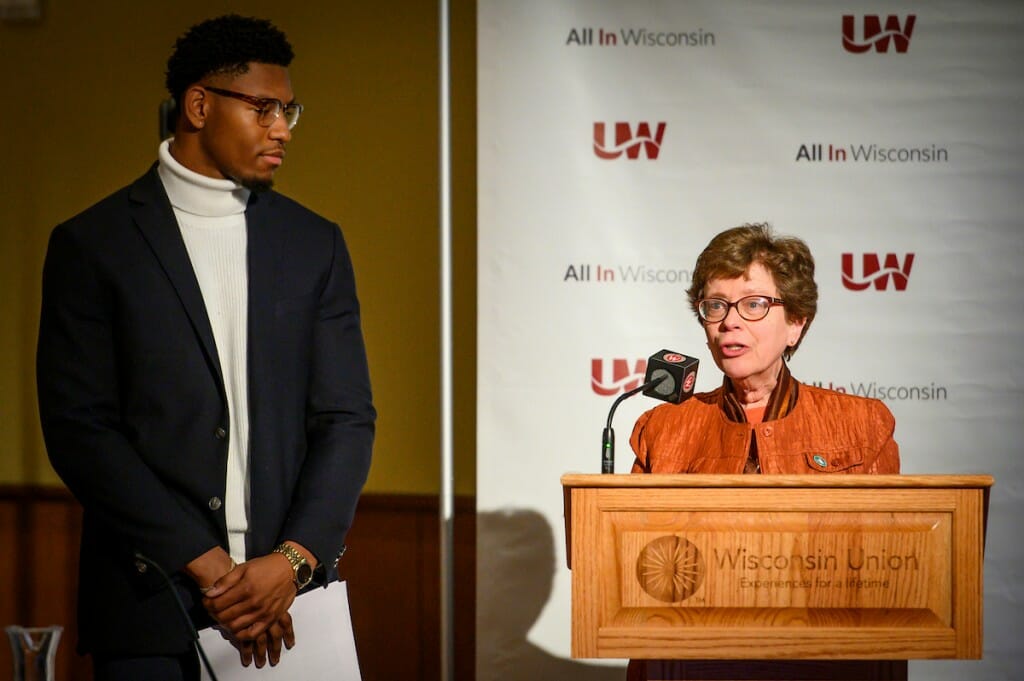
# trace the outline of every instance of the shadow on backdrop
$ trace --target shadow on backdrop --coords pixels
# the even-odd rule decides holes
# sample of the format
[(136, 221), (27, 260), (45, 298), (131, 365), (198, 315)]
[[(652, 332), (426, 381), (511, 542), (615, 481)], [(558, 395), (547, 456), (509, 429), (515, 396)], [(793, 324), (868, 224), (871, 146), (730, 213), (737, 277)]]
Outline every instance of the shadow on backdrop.
[(477, 681), (541, 681), (549, 679), (571, 679), (575, 681), (624, 681), (625, 668), (588, 664), (556, 656), (529, 642), (527, 635), (550, 597), (556, 569), (568, 569), (561, 565), (555, 565), (554, 533), (546, 519), (536, 511), (511, 509), (507, 511), (477, 513), (477, 567), (478, 583), (477, 616)]

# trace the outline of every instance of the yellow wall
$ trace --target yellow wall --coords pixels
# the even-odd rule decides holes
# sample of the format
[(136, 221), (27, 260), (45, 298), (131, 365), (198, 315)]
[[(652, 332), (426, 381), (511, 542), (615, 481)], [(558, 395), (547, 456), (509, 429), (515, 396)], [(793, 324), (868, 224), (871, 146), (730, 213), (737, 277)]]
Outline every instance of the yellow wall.
[[(165, 64), (175, 38), (189, 26), (205, 18), (230, 11), (270, 18), (286, 32), (298, 55), (291, 68), (292, 85), (306, 109), (276, 183), (280, 190), (342, 225), (355, 263), (379, 421), (369, 492), (430, 493), (438, 491), (439, 411), (438, 70), (437, 8), (433, 1), (397, 0), (382, 3), (177, 0), (169, 3), (45, 0), (43, 20), (33, 23), (0, 23), (0, 71), (5, 94), (0, 111), (0, 312), (0, 483), (58, 484), (45, 456), (35, 405), (34, 356), (38, 319), (40, 272), (51, 227), (140, 175), (154, 161), (158, 142), (157, 104), (166, 95), (162, 87)], [(475, 9), (473, 0), (456, 0), (452, 12), (455, 175), (456, 404), (456, 481), (459, 494), (472, 494), (475, 480)]]

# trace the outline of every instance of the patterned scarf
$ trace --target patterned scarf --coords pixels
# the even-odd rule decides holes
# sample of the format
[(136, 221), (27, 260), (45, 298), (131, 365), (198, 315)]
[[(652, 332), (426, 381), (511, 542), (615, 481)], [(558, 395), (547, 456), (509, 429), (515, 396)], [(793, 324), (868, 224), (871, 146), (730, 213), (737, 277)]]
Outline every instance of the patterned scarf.
[[(763, 420), (765, 422), (780, 419), (788, 415), (794, 408), (798, 399), (799, 383), (792, 377), (787, 365), (783, 362), (776, 384), (769, 398)], [(723, 381), (720, 407), (729, 421), (740, 423), (747, 423), (745, 411), (736, 396), (732, 381), (726, 376)], [(744, 473), (761, 473), (757, 455), (756, 438), (751, 437), (750, 451), (744, 469)]]

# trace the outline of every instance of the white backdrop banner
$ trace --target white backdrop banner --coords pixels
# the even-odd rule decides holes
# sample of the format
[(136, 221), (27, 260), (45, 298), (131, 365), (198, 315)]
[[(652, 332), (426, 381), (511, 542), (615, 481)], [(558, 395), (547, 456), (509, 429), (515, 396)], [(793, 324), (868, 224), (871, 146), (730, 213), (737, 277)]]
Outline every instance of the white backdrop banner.
[[(570, 573), (565, 562), (560, 474), (600, 471), (600, 434), (613, 399), (642, 379), (646, 357), (665, 347), (702, 359), (698, 390), (714, 389), (722, 380), (684, 296), (696, 256), (717, 232), (747, 222), (762, 221), (808, 242), (817, 261), (820, 312), (790, 367), (798, 380), (884, 400), (895, 414), (904, 473), (988, 473), (994, 476), (986, 547), (984, 660), (911, 662), (912, 679), (1019, 679), (1024, 660), (1018, 638), (1024, 627), (1024, 546), (1013, 526), (1024, 513), (1021, 446), (1024, 364), (1018, 356), (1024, 325), (1024, 49), (1024, 4), (1017, 2), (689, 2), (562, 0), (478, 0), (478, 632), (478, 679), (622, 679), (608, 661), (570, 661)], [(635, 417), (656, 404), (637, 396), (616, 412), (617, 472), (628, 472), (633, 459), (627, 440)]]

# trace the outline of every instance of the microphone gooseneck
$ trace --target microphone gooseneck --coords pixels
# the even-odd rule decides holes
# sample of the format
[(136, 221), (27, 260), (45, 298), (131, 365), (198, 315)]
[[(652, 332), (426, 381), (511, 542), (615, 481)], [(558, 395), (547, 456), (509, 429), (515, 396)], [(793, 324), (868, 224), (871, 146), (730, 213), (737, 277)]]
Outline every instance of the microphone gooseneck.
[(653, 398), (678, 405), (693, 395), (699, 359), (664, 349), (648, 358), (644, 384), (621, 395), (614, 401), (609, 411), (607, 422), (602, 434), (601, 470), (602, 474), (614, 474), (615, 438), (612, 423), (615, 410), (622, 401), (640, 392)]
[(614, 431), (612, 427), (614, 412), (622, 401), (640, 392), (655, 389), (671, 377), (669, 373), (663, 371), (661, 375), (655, 377), (638, 387), (622, 394), (614, 401), (609, 411), (607, 422), (602, 434), (602, 474), (609, 474), (614, 473), (615, 444)]

